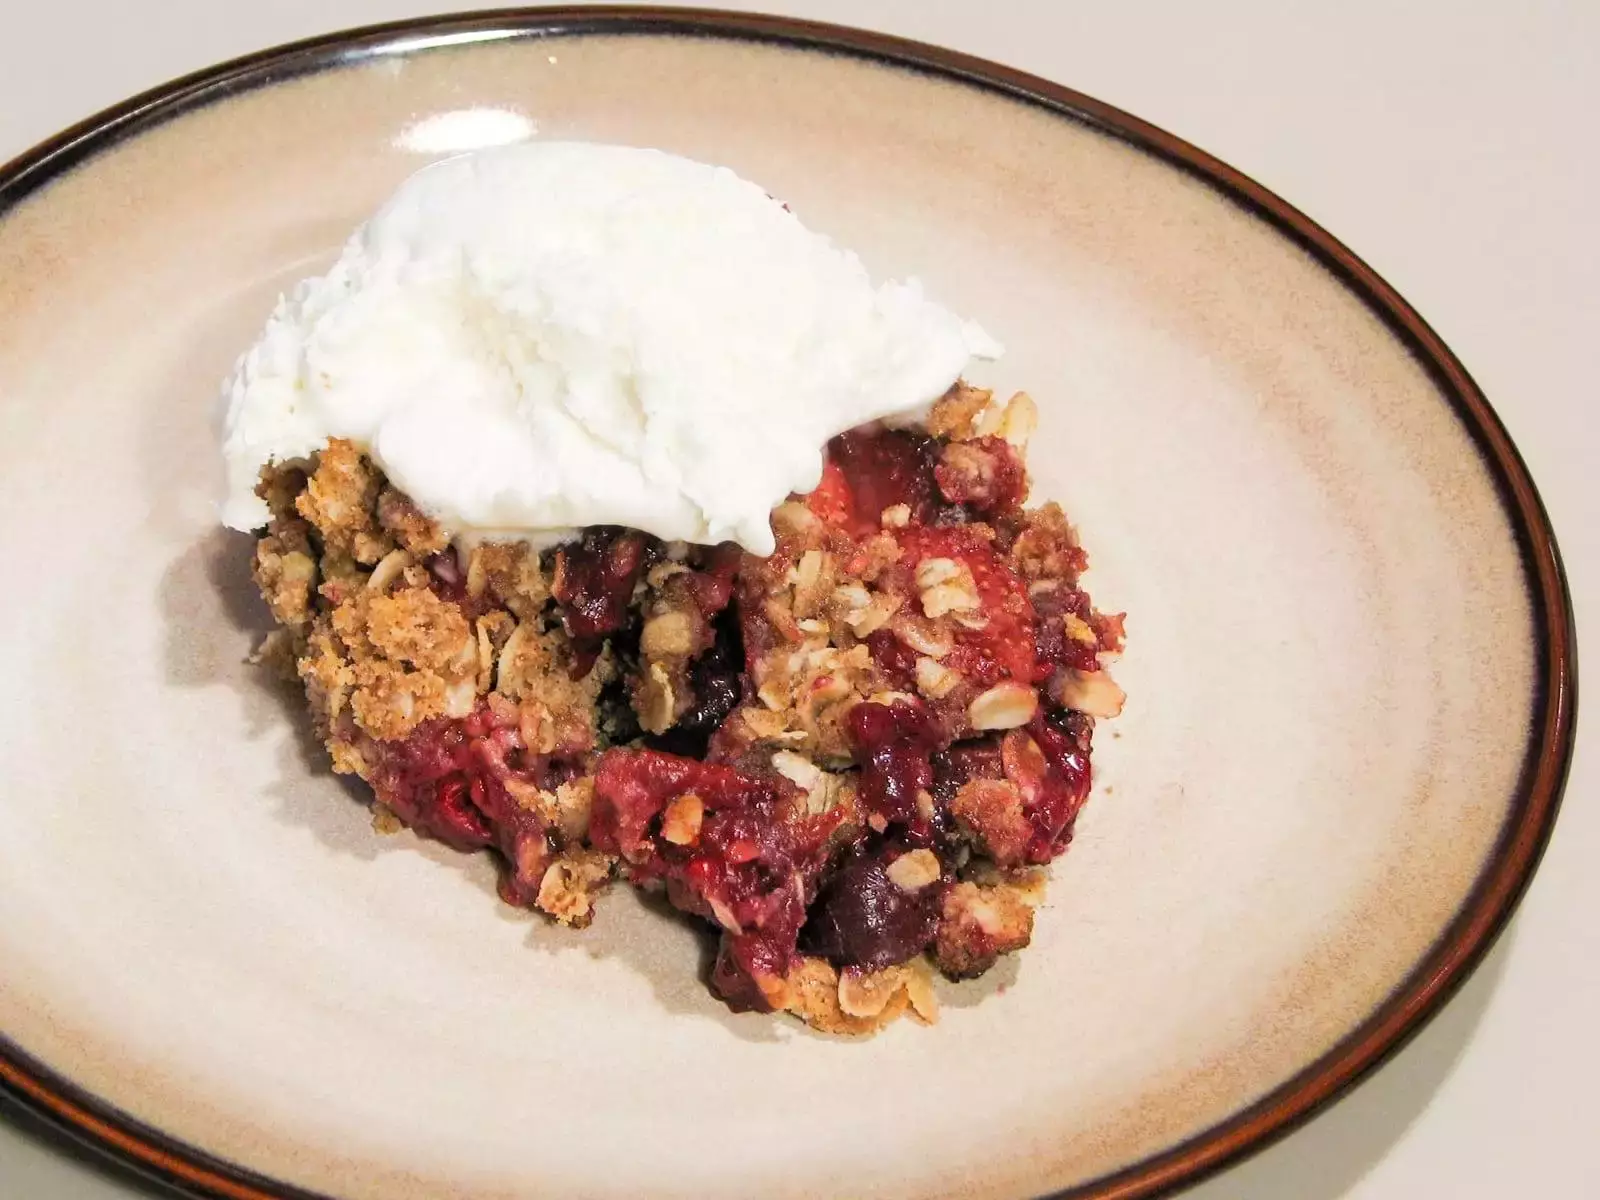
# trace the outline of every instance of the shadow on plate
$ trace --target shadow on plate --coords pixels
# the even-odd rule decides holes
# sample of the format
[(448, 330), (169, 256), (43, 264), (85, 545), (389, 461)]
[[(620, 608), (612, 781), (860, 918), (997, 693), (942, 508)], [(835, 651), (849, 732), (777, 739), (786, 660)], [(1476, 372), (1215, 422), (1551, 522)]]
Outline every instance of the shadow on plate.
[[(581, 954), (624, 961), (650, 984), (658, 1002), (666, 1010), (714, 1020), (742, 1039), (768, 1041), (781, 1037), (772, 1018), (733, 1014), (706, 992), (715, 940), (693, 929), (664, 902), (615, 887), (601, 899), (594, 924), (581, 932), (562, 927), (538, 914), (504, 904), (496, 895), (497, 865), (489, 853), (462, 854), (406, 831), (380, 835), (370, 818), (371, 792), (359, 779), (333, 773), (325, 748), (314, 733), (299, 685), (243, 659), (273, 625), (251, 579), (252, 538), (220, 528), (210, 531), (170, 563), (161, 586), (166, 625), (165, 668), (168, 682), (181, 687), (228, 687), (238, 696), (249, 737), (267, 739), (275, 746), (276, 772), (258, 793), (273, 805), (273, 815), (335, 852), (368, 862), (388, 853), (418, 854), (442, 869), (461, 875), (484, 893), (485, 920), (501, 919), (525, 928), (528, 947), (547, 954)], [(685, 969), (686, 961), (698, 963), (698, 971)]]
[[(267, 789), (281, 819), (309, 832), (330, 849), (368, 859), (390, 852), (419, 853), (484, 887), (486, 909), (527, 927), (527, 944), (541, 951), (619, 958), (644, 975), (667, 1010), (714, 1020), (742, 1039), (775, 1040), (782, 1036), (779, 1021), (729, 1013), (703, 989), (713, 947), (709, 936), (699, 938), (699, 980), (683, 967), (695, 934), (662, 902), (623, 893), (608, 897), (592, 929), (574, 933), (497, 901), (485, 855), (464, 856), (406, 834), (382, 838), (368, 827), (365, 787), (334, 775), (310, 727), (298, 689), (240, 661), (244, 652), (271, 624), (250, 579), (250, 539), (215, 529), (171, 562), (161, 588), (168, 623), (166, 669), (172, 684), (190, 687), (229, 686), (239, 694), (251, 736), (278, 736), (278, 777)], [(1449, 1007), (1387, 1067), (1324, 1115), (1262, 1154), (1187, 1193), (1190, 1200), (1341, 1200), (1423, 1112), (1466, 1048), (1504, 969), (1516, 923)], [(0, 1101), (0, 1118), (27, 1140), (69, 1160), (83, 1176), (83, 1196), (109, 1199), (120, 1191), (96, 1186), (91, 1177), (116, 1182), (124, 1195), (165, 1196), (177, 1193), (105, 1158), (60, 1129), (9, 1102)], [(969, 985), (945, 991), (946, 1002), (961, 1007), (1011, 983), (1015, 971), (991, 973), (978, 990)], [(7, 1166), (46, 1178), (50, 1169), (39, 1163)], [(6, 1178), (6, 1195), (26, 1180)]]
[[(313, 732), (300, 688), (242, 660), (273, 625), (251, 578), (252, 538), (218, 528), (204, 535), (170, 563), (160, 587), (166, 623), (165, 669), (168, 682), (181, 687), (228, 687), (238, 695), (249, 737), (270, 739), (276, 746), (276, 775), (261, 789), (278, 819), (307, 832), (332, 851), (367, 861), (392, 852), (419, 854), (444, 869), (460, 873), (485, 892), (485, 911), (525, 928), (528, 947), (549, 954), (578, 953), (625, 962), (649, 983), (666, 1011), (713, 1020), (742, 1040), (774, 1041), (793, 1036), (819, 1036), (797, 1022), (729, 1011), (707, 991), (716, 942), (711, 932), (685, 920), (663, 900), (617, 886), (601, 899), (594, 923), (582, 932), (564, 928), (537, 914), (503, 904), (494, 896), (496, 871), (489, 854), (464, 855), (406, 832), (385, 836), (373, 831), (369, 817), (370, 791), (357, 779), (332, 773), (325, 749)], [(1014, 983), (1019, 964), (1010, 958), (982, 979), (941, 987), (941, 998), (952, 1007), (968, 1007)], [(685, 970), (686, 961), (697, 962), (698, 971)]]

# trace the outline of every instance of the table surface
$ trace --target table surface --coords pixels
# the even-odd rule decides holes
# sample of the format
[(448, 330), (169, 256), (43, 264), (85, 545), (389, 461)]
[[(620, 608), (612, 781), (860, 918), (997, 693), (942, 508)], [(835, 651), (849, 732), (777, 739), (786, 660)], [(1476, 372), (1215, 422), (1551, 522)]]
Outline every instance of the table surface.
[[(1472, 371), (1519, 443), (1561, 536), (1583, 643), (1600, 636), (1600, 426), (1590, 421), (1584, 383), (1600, 320), (1600, 253), (1586, 223), (1600, 208), (1592, 119), (1600, 112), (1600, 4), (1546, 0), (1360, 0), (1313, 6), (1258, 0), (1086, 3), (1076, 0), (750, 0), (749, 7), (864, 26), (947, 45), (1052, 78), (1142, 116), (1216, 154), (1297, 205), (1356, 250), (1421, 311)], [(1327, 1113), (1257, 1157), (1187, 1194), (1194, 1200), (1409, 1200), (1415, 1197), (1600, 1196), (1591, 1080), (1600, 1066), (1600, 853), (1600, 814), (1589, 801), (1599, 777), (1594, 708), (1580, 715), (1579, 749), (1557, 833), (1526, 902), (1486, 963), (1442, 1014), (1382, 1071)], [(172, 0), (136, 5), (117, 0), (4, 1), (7, 35), (0, 39), (0, 160), (124, 96), (226, 57), (336, 28), (471, 6), (461, 0)], [(157, 1194), (20, 1116), (0, 1117), (0, 1196), (63, 1200), (120, 1200)]]

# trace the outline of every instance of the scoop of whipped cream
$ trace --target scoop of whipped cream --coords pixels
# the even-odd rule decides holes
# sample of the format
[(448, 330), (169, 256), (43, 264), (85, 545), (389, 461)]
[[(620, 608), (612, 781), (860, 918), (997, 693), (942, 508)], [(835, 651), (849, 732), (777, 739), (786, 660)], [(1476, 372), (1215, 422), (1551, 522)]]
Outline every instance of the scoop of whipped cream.
[(787, 495), (819, 483), (824, 442), (846, 428), (919, 410), (943, 393), (974, 357), (996, 357), (1001, 349), (984, 331), (928, 299), (915, 281), (874, 285), (859, 259), (808, 228), (760, 187), (727, 170), (652, 150), (598, 144), (529, 142), (447, 159), (417, 173), (348, 241), (333, 268), (286, 295), (225, 386), (226, 524), (242, 531), (262, 526), (269, 514), (253, 490), (263, 465), (307, 457), (333, 436), (354, 441), (423, 509), (453, 535), (555, 542), (594, 524), (627, 525), (670, 539), (710, 544), (732, 539), (758, 555), (773, 551), (769, 511)]

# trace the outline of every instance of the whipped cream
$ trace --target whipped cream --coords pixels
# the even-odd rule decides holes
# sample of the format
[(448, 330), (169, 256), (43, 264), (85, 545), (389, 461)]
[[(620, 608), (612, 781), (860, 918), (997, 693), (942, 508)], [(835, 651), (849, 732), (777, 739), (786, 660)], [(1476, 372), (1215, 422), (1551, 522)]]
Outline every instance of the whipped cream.
[(253, 491), (263, 465), (309, 456), (334, 436), (356, 442), (420, 507), (454, 535), (555, 542), (591, 524), (629, 525), (668, 539), (711, 544), (732, 539), (758, 555), (773, 551), (769, 511), (789, 494), (818, 484), (825, 441), (854, 425), (922, 411), (957, 379), (973, 357), (996, 357), (1001, 349), (983, 330), (926, 298), (916, 281), (874, 284), (859, 259), (808, 228), (760, 187), (727, 170), (652, 150), (595, 144), (526, 142), (448, 159), (417, 172), (349, 241), (329, 273), (305, 281), (283, 299), (224, 387), (225, 524), (245, 531), (266, 524), (268, 511)]

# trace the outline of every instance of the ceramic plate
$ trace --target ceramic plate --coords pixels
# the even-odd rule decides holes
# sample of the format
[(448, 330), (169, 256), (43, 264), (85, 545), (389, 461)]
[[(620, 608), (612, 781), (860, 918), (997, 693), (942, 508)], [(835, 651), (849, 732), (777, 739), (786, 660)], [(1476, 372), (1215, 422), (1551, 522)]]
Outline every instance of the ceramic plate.
[[(1351, 253), (1259, 186), (1167, 134), (1064, 88), (949, 52), (854, 32), (753, 17), (581, 10), (446, 19), (327, 38), (206, 71), (100, 116), (14, 163), (0, 177), (0, 600), (0, 807), (0, 1075), (10, 1093), (157, 1174), (209, 1195), (381, 1197), (1145, 1196), (1209, 1170), (1301, 1118), (1381, 1059), (1458, 985), (1508, 915), (1550, 830), (1570, 744), (1574, 648), (1556, 550), (1530, 481), (1483, 397), (1426, 325)], [(411, 170), (456, 148), (523, 135), (633, 143), (729, 164), (887, 275), (913, 274), (1009, 346), (988, 380), (1039, 399), (1035, 494), (1060, 499), (1084, 530), (1097, 600), (1128, 612), (1127, 713), (1101, 736), (1097, 787), (1021, 962), (947, 994), (943, 1021), (852, 1044), (720, 1007), (696, 977), (697, 935), (616, 892), (581, 935), (498, 903), (490, 863), (372, 831), (366, 810), (326, 770), (294, 703), (244, 662), (265, 623), (247, 576), (249, 541), (216, 526), (215, 387), (285, 286), (328, 263), (345, 234)]]

